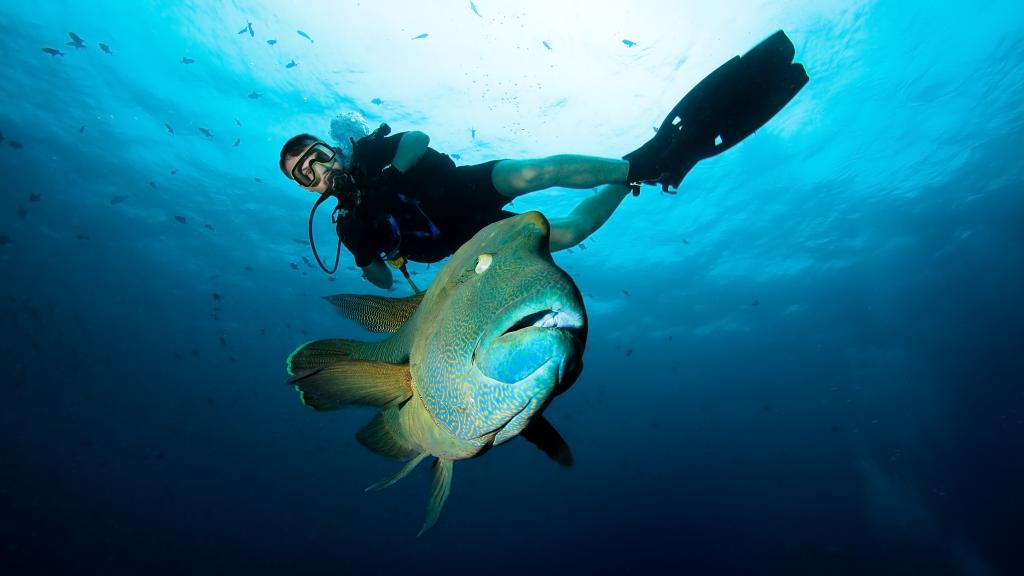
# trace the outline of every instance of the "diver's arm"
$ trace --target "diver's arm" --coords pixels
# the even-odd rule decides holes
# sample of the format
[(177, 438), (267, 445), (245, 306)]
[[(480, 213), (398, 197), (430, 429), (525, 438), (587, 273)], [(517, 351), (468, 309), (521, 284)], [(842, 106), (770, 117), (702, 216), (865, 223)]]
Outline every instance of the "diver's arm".
[(424, 133), (417, 131), (410, 131), (403, 134), (391, 165), (399, 171), (403, 173), (414, 166), (419, 159), (424, 155), (429, 143), (429, 136)]
[(368, 265), (361, 268), (366, 279), (379, 288), (387, 290), (391, 289), (393, 281), (393, 276), (391, 271), (387, 264), (380, 260), (375, 260)]

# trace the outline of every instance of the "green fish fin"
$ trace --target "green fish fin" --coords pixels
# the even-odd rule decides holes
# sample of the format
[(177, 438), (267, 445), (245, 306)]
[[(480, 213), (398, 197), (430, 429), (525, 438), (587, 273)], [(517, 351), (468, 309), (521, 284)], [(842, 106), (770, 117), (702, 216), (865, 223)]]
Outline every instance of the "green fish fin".
[(289, 382), (299, 390), (302, 401), (305, 405), (320, 411), (338, 409), (352, 405), (360, 405), (382, 407), (404, 401), (411, 396), (411, 375), (407, 364), (396, 364), (359, 360), (342, 360), (342, 361), (310, 370), (292, 377)]
[(375, 345), (353, 340), (339, 339), (325, 339), (308, 342), (291, 353), (287, 360), (287, 368), (289, 375), (301, 374), (316, 369), (347, 359), (361, 352), (365, 353)]
[(399, 298), (351, 294), (339, 294), (323, 297), (333, 305), (342, 316), (355, 322), (371, 332), (379, 332), (390, 333), (397, 332), (413, 314), (423, 300), (424, 292), (407, 297)]
[(401, 469), (399, 469), (396, 473), (389, 477), (381, 480), (366, 488), (365, 491), (375, 491), (382, 490), (390, 486), (407, 475), (425, 458), (430, 455), (427, 453), (421, 453), (408, 461)]
[(356, 437), (359, 443), (368, 449), (383, 456), (404, 460), (411, 458), (416, 455), (416, 450), (409, 446), (405, 440), (398, 422), (399, 409), (397, 405), (384, 408), (375, 416), (371, 422), (357, 432)]
[(435, 524), (439, 516), (441, 510), (449, 494), (453, 471), (453, 461), (441, 458), (438, 458), (434, 466), (434, 472), (431, 497), (427, 509), (427, 514), (423, 526), (417, 536), (420, 536)]
[(564, 467), (571, 467), (574, 461), (571, 449), (553, 425), (541, 414), (533, 418), (528, 426), (522, 431), (520, 435), (543, 452), (558, 464)]

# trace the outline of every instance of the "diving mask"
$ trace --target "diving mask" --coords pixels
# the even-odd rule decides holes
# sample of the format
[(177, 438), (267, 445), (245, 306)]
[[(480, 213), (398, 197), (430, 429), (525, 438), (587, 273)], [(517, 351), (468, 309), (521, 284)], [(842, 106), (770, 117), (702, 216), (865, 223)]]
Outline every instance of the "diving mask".
[(291, 171), (292, 178), (303, 187), (310, 187), (317, 186), (325, 174), (330, 171), (332, 163), (336, 156), (335, 150), (320, 141), (308, 148), (294, 165)]

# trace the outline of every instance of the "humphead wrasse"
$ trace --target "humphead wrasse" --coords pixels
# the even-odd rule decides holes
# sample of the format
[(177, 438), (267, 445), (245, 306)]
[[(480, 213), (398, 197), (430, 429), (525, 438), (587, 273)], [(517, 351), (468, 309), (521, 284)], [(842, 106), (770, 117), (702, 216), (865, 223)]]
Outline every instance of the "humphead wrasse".
[(438, 274), (426, 293), (405, 298), (347, 295), (327, 297), (343, 315), (376, 332), (393, 332), (389, 338), (373, 343), (339, 339), (317, 340), (298, 348), (288, 359), (288, 369), (305, 405), (320, 411), (358, 405), (379, 407), (378, 415), (356, 435), (360, 443), (374, 452), (408, 462), (391, 477), (369, 487), (380, 490), (405, 476), (424, 458), (435, 457), (432, 494), (421, 534), (435, 523), (449, 492), (454, 461), (473, 457), (521, 434), (564, 465), (572, 461), (567, 447), (541, 413), (552, 398), (569, 387), (580, 373), (587, 332), (586, 314), (580, 293), (572, 279), (552, 261), (549, 249), (549, 223), (539, 212), (530, 212), (488, 225), (460, 248)]

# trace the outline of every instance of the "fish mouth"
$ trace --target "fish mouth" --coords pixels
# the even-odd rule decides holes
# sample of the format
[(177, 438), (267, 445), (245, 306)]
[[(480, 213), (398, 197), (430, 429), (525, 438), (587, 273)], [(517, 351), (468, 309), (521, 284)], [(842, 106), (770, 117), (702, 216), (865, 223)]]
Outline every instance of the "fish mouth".
[(557, 310), (550, 307), (525, 314), (497, 336), (501, 337), (530, 327), (543, 328), (553, 328), (567, 331), (578, 337), (582, 334), (584, 324), (582, 315), (572, 310)]

